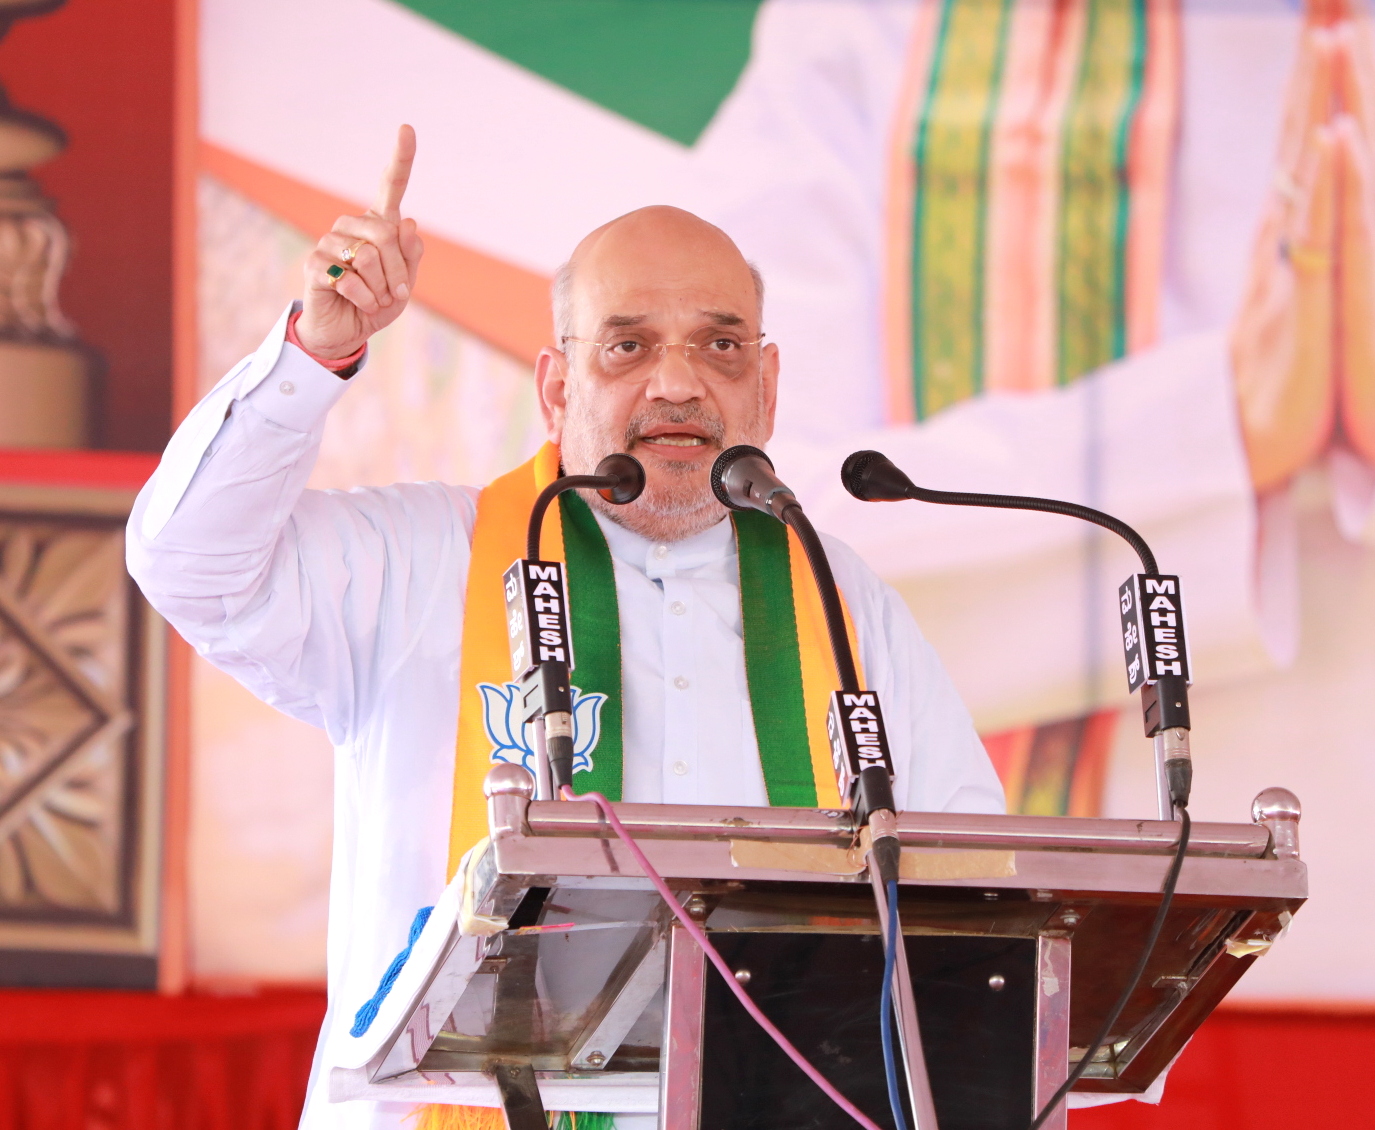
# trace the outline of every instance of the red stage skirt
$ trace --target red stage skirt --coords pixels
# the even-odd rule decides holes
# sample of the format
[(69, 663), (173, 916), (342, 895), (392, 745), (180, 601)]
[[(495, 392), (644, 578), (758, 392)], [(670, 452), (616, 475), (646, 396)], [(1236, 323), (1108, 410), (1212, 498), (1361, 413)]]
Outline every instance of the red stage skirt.
[[(323, 992), (277, 991), (234, 997), (49, 990), (0, 992), (0, 1130), (293, 1130), (299, 1117), (317, 1031), (326, 1007)], [(1370, 1087), (1366, 1073), (1375, 1058), (1375, 1010), (1346, 1012), (1277, 1009), (1223, 1011), (1207, 1021), (1174, 1068), (1161, 1106), (1130, 1103), (1072, 1113), (1071, 1130), (1319, 1130), (1369, 1124)]]

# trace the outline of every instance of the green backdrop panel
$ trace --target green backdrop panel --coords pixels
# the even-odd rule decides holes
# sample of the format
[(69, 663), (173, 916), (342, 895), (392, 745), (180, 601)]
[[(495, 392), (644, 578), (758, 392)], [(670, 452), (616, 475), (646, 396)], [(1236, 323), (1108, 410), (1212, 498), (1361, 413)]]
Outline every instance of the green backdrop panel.
[(762, 0), (399, 0), (403, 5), (495, 53), (602, 106), (687, 146), (694, 144), (736, 84), (749, 57), (753, 23)]

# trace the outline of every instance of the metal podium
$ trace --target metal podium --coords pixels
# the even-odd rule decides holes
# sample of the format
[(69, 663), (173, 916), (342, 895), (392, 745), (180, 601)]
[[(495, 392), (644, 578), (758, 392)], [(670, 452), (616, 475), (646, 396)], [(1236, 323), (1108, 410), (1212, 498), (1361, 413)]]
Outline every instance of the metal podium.
[[(830, 1128), (848, 1123), (792, 1064), (759, 1045), (744, 1015), (590, 803), (532, 801), (533, 779), (520, 767), (499, 764), (486, 779), (490, 833), (436, 909), (367, 1039), (332, 1061), (331, 1099), (369, 1098), (504, 1106), (511, 1127), (544, 1126), (540, 1110), (660, 1111), (663, 1130), (770, 1130), (774, 1126)], [(899, 817), (902, 858), (901, 915), (940, 1130), (1022, 1130), (1082, 1055), (1139, 957), (1180, 828), (1165, 821), (906, 813)], [(881, 953), (874, 901), (847, 812), (824, 810), (626, 804), (615, 810), (694, 918), (701, 922), (761, 1007), (838, 1086), (880, 1125), (892, 1125), (876, 1057)], [(1286, 789), (1270, 789), (1255, 798), (1252, 823), (1195, 823), (1176, 896), (1149, 967), (1111, 1037), (1075, 1090), (1140, 1094), (1158, 1077), (1249, 966), (1278, 938), (1308, 892), (1297, 842), (1298, 802)], [(1047, 1126), (1066, 1127), (1064, 1104)]]

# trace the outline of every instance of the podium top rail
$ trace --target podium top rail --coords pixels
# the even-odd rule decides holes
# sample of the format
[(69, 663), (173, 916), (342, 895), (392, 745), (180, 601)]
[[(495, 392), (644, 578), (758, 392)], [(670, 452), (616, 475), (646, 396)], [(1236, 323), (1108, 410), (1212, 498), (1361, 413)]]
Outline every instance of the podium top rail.
[[(898, 815), (898, 834), (904, 846), (997, 848), (1027, 851), (1086, 851), (1162, 855), (1172, 854), (1178, 842), (1179, 824), (1167, 821), (1049, 816), (1016, 816), (907, 812)], [(617, 802), (616, 814), (636, 838), (693, 838), (849, 845), (855, 833), (848, 811), (771, 807), (730, 808)], [(1195, 822), (1187, 855), (1261, 859), (1271, 853), (1271, 834), (1264, 825)], [(525, 816), (530, 833), (536, 836), (615, 836), (591, 802), (531, 801)]]

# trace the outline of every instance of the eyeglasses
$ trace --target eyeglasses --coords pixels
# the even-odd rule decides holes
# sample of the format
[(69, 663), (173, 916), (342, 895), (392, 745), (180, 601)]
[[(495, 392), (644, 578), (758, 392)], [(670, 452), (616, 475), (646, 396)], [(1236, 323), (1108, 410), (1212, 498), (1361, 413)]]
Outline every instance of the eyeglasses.
[(591, 341), (568, 336), (561, 340), (591, 346), (598, 364), (610, 375), (620, 377), (646, 372), (666, 358), (670, 349), (680, 347), (689, 362), (715, 375), (731, 379), (742, 375), (756, 355), (764, 335), (752, 341), (741, 341), (737, 335), (718, 329), (706, 328), (695, 333), (685, 342), (648, 342), (634, 336), (624, 335), (605, 341)]

